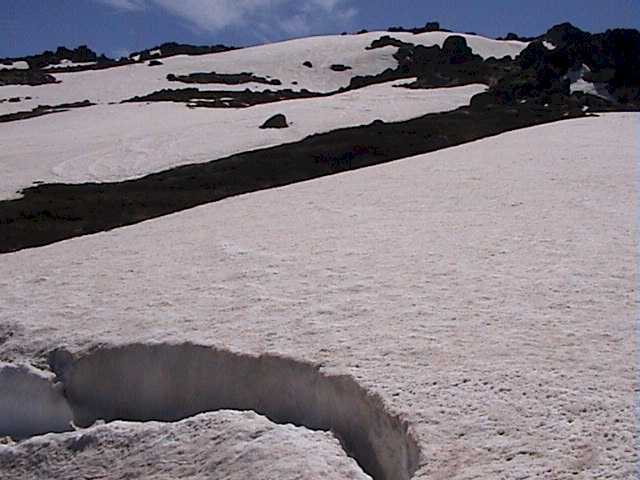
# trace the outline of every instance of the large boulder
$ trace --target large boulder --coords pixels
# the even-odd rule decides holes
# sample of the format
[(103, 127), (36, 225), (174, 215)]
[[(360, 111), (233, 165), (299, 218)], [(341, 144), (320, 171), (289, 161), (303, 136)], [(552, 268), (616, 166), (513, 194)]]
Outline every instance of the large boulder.
[(261, 129), (276, 128), (288, 128), (288, 124), (285, 115), (281, 114), (276, 114), (268, 119), (264, 124), (260, 126)]
[(346, 65), (340, 64), (334, 64), (330, 66), (330, 69), (337, 72), (341, 72), (349, 70), (351, 70), (352, 67)]
[[(471, 49), (468, 45), (464, 37), (456, 35), (453, 35), (446, 38), (442, 47), (442, 54), (450, 64), (460, 64), (477, 59), (476, 57)], [(482, 60), (479, 57), (478, 60)]]

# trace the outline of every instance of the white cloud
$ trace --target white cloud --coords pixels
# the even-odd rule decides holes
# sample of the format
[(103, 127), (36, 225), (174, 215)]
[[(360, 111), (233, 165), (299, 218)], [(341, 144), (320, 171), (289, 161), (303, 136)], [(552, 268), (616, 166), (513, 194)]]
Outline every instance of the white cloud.
[[(284, 33), (289, 35), (306, 34), (331, 27), (346, 26), (358, 12), (350, 4), (353, 0), (179, 0), (96, 0), (116, 9), (130, 11), (158, 8), (182, 19), (198, 30), (212, 32), (231, 27), (256, 27), (263, 31), (266, 25), (272, 34)], [(262, 31), (253, 34), (265, 36), (266, 32)]]

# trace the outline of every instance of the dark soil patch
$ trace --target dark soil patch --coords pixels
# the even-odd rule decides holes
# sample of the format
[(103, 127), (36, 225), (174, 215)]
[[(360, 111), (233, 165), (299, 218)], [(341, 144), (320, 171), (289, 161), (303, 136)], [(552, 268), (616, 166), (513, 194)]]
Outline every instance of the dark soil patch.
[(370, 125), (343, 129), (310, 137), (298, 142), (245, 153), (202, 164), (183, 166), (134, 180), (117, 183), (48, 184), (25, 189), (21, 199), (0, 202), (0, 252), (4, 253), (30, 247), (41, 246), (65, 239), (115, 228), (240, 194), (289, 184), (339, 172), (382, 163), (444, 148), (511, 130), (584, 115), (579, 108), (566, 105), (555, 108), (546, 108), (533, 103), (509, 107), (489, 104), (462, 108), (452, 112), (432, 114), (408, 121), (388, 124), (378, 121)]
[(256, 92), (248, 90), (242, 91), (201, 91), (196, 88), (188, 88), (184, 89), (165, 89), (140, 97), (135, 97), (124, 102), (185, 102), (192, 107), (221, 108), (244, 108), (256, 105), (294, 99), (321, 97), (329, 95), (304, 90), (296, 91), (289, 89), (274, 91), (267, 90), (260, 92)]
[(264, 77), (257, 76), (252, 73), (244, 72), (237, 74), (219, 74), (214, 71), (209, 73), (193, 73), (186, 75), (177, 75), (171, 74), (167, 75), (167, 80), (191, 84), (216, 84), (237, 85), (247, 83), (258, 83), (276, 86), (282, 85), (281, 81), (277, 79), (268, 79)]
[(80, 102), (61, 104), (53, 106), (45, 105), (41, 105), (29, 111), (12, 113), (3, 115), (0, 115), (0, 123), (4, 123), (13, 121), (24, 120), (54, 113), (58, 113), (66, 111), (70, 109), (96, 105), (88, 100), (85, 100)]

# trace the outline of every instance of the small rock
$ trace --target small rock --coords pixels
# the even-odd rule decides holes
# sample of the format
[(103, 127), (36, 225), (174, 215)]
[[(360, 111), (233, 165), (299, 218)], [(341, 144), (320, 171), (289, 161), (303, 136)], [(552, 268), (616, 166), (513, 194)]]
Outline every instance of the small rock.
[(276, 114), (267, 120), (264, 124), (260, 126), (261, 129), (274, 128), (288, 128), (288, 124), (285, 115), (281, 114)]
[(304, 66), (308, 68), (313, 68), (313, 66), (312, 62), (308, 61), (306, 61), (303, 63), (303, 67)]
[(96, 438), (89, 434), (85, 434), (77, 438), (73, 438), (68, 441), (66, 446), (70, 451), (75, 452), (80, 452), (96, 444), (97, 442)]
[(158, 60), (151, 60), (150, 62), (149, 60), (148, 66), (158, 66), (163, 65), (163, 62), (162, 62)]
[(343, 72), (341, 71), (351, 70), (351, 67), (349, 66), (344, 65), (340, 64), (335, 64), (330, 66), (330, 69), (337, 72)]

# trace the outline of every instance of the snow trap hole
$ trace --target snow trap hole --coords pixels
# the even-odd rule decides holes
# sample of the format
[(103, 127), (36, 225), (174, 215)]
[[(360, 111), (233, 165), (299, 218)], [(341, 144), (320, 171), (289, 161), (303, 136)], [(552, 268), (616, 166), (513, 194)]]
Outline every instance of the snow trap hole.
[(98, 420), (156, 421), (173, 422), (205, 412), (220, 410), (252, 410), (279, 424), (292, 424), (315, 430), (331, 431), (340, 441), (347, 454), (356, 460), (364, 471), (376, 480), (409, 479), (418, 468), (419, 448), (405, 421), (390, 413), (379, 396), (369, 393), (350, 376), (325, 374), (315, 365), (273, 355), (251, 356), (192, 344), (156, 345), (133, 344), (96, 350), (75, 358), (65, 350), (57, 350), (50, 355), (50, 365), (60, 383), (56, 384), (44, 374), (25, 367), (0, 365), (0, 434), (23, 438), (43, 433), (70, 430), (71, 419), (76, 426), (88, 427)]

